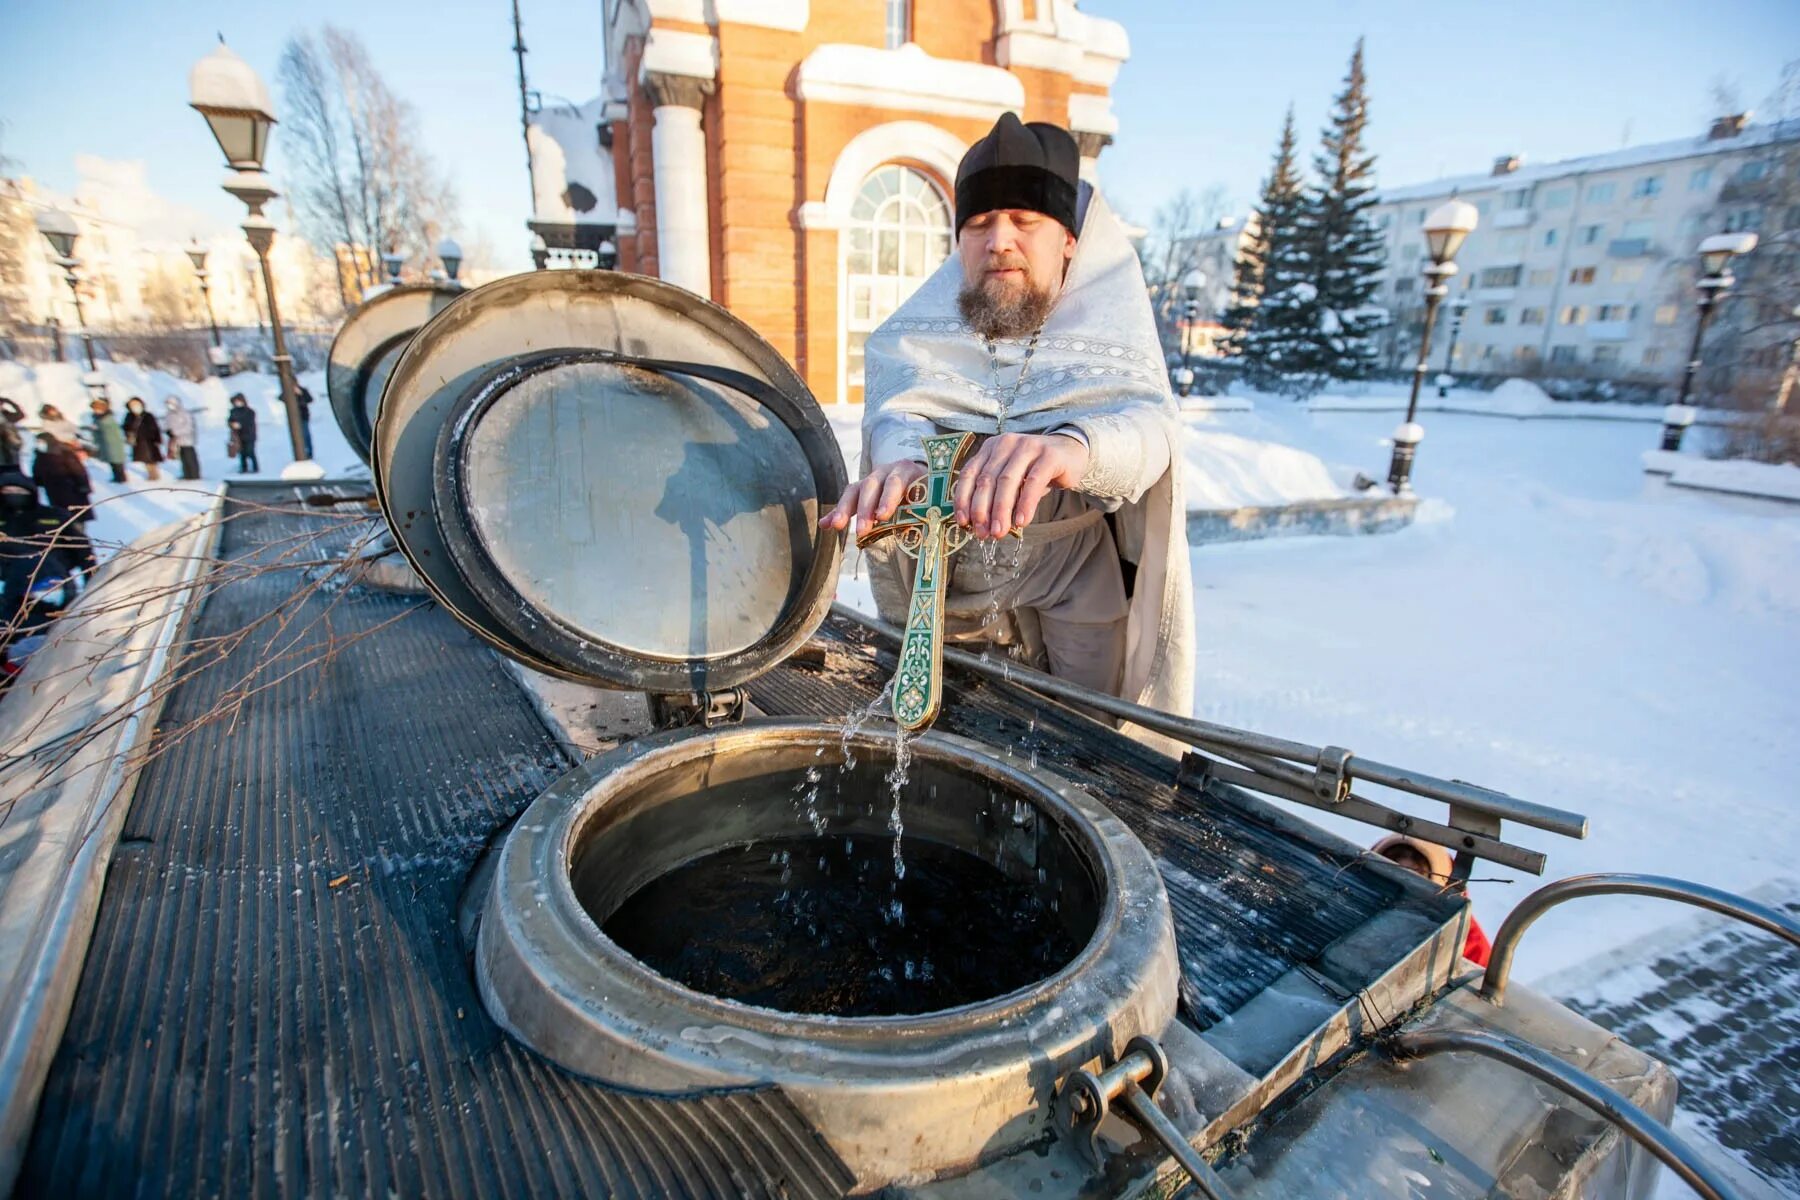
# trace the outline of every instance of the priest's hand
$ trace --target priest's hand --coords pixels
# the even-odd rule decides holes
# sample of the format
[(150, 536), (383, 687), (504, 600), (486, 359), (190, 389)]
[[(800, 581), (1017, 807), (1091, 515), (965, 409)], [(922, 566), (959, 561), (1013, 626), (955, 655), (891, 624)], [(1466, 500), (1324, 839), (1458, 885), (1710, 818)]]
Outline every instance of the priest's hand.
[(833, 509), (820, 519), (821, 527), (842, 531), (848, 529), (853, 518), (859, 531), (865, 531), (874, 524), (892, 517), (902, 502), (907, 487), (927, 474), (925, 465), (919, 461), (903, 460), (875, 467), (869, 474), (849, 487)]
[(951, 492), (957, 521), (980, 538), (996, 539), (1031, 523), (1042, 500), (1051, 488), (1073, 489), (1079, 485), (1089, 466), (1089, 448), (1081, 439), (1058, 433), (1046, 434), (1000, 434), (987, 439), (962, 467)]

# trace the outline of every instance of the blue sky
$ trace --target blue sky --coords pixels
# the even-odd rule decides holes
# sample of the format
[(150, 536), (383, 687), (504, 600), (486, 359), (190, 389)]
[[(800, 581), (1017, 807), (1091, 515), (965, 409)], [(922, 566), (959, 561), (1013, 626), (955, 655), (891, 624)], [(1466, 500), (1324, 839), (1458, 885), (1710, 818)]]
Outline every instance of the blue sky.
[[(1280, 0), (1276, 3), (1215, 5), (1189, 0), (1085, 0), (1084, 9), (1124, 22), (1134, 51), (1114, 90), (1122, 134), (1101, 159), (1103, 181), (1127, 214), (1142, 222), (1177, 189), (1222, 184), (1235, 209), (1253, 199), (1286, 106), (1292, 100), (1309, 154), (1357, 35), (1366, 35), (1379, 179), (1392, 185), (1485, 167), (1497, 153), (1517, 152), (1541, 161), (1703, 131), (1715, 77), (1736, 84), (1746, 104), (1759, 106), (1777, 82), (1783, 61), (1800, 58), (1800, 0), (1507, 0), (1483, 3), (1407, 0)], [(219, 32), (272, 83), (282, 43), (293, 30), (333, 22), (360, 33), (392, 87), (419, 108), (424, 145), (451, 174), (463, 202), (465, 242), (486, 241), (500, 265), (526, 266), (523, 224), (529, 199), (518, 125), (508, 0), (318, 0), (302, 5), (259, 0), (0, 0), (0, 151), (52, 188), (72, 187), (78, 153), (146, 162), (149, 185), (200, 231), (240, 221), (242, 208), (217, 188), (222, 165), (200, 118), (186, 108), (186, 72)], [(583, 100), (596, 93), (601, 66), (600, 0), (522, 0), (531, 84), (548, 95)], [(279, 128), (271, 166), (281, 170)]]

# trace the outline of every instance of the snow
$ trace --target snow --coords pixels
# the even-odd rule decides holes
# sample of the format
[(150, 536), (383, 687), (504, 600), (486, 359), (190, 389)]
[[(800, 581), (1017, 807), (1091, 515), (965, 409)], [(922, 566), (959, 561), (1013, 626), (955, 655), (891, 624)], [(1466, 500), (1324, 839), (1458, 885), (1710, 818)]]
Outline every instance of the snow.
[[(148, 482), (141, 465), (129, 464), (127, 484), (113, 484), (107, 465), (89, 458), (95, 518), (88, 531), (102, 560), (120, 546), (169, 521), (201, 511), (211, 503), (220, 477), (278, 479), (292, 463), (278, 377), (251, 373), (196, 382), (129, 363), (100, 362), (99, 373), (106, 382), (115, 414), (123, 417), (126, 400), (137, 395), (160, 421), (166, 396), (177, 393), (195, 414), (202, 480), (180, 481), (178, 462), (164, 461), (161, 482)], [(27, 470), (41, 404), (52, 403), (79, 425), (86, 425), (90, 395), (81, 382), (84, 371), (75, 363), (26, 364), (0, 361), (0, 394), (17, 402), (26, 413)], [(331, 415), (322, 372), (302, 373), (299, 380), (315, 396), (311, 417), (316, 462), (332, 477), (367, 472), (345, 442)], [(230, 395), (241, 391), (258, 414), (260, 473), (240, 477), (235, 470), (236, 461), (225, 456)]]
[(1279, 505), (1293, 502), (1342, 498), (1349, 493), (1335, 481), (1321, 458), (1289, 445), (1228, 433), (1211, 424), (1197, 427), (1190, 425), (1184, 432), (1184, 453), (1188, 470), (1184, 481), (1188, 510), (1225, 509)]
[[(1440, 399), (1435, 385), (1422, 388), (1417, 407), (1419, 412), (1438, 412), (1526, 419), (1590, 419), (1661, 425), (1664, 420), (1664, 407), (1590, 401), (1556, 401), (1530, 380), (1510, 379), (1491, 391), (1451, 387), (1447, 396)], [(1307, 400), (1307, 408), (1314, 413), (1405, 412), (1409, 391), (1399, 384), (1382, 384), (1354, 393), (1322, 393)], [(1697, 421), (1702, 424), (1719, 424), (1729, 418), (1724, 411), (1702, 411)]]
[(1711, 460), (1688, 455), (1675, 455), (1680, 461), (1668, 465), (1673, 468), (1669, 480), (1672, 486), (1685, 487), (1800, 502), (1800, 467), (1792, 464), (1772, 464), (1746, 460)]
[[(1601, 869), (1668, 874), (1742, 892), (1792, 873), (1800, 845), (1789, 759), (1800, 695), (1800, 511), (1775, 503), (1665, 487), (1641, 473), (1640, 454), (1655, 431), (1610, 422), (1505, 422), (1448, 414), (1429, 419), (1413, 482), (1441, 518), (1379, 537), (1286, 539), (1206, 546), (1193, 552), (1199, 638), (1197, 716), (1318, 744), (1346, 745), (1365, 755), (1588, 814), (1590, 838), (1575, 842), (1509, 824), (1507, 837), (1549, 854), (1546, 880)], [(1517, 974), (1523, 981), (1580, 963), (1686, 915), (1664, 903), (1624, 898), (1592, 901), (1548, 916), (1522, 943)], [(1252, 417), (1219, 416), (1220, 426), (1382, 472), (1390, 418), (1342, 412), (1319, 415), (1269, 397)], [(1481, 862), (1472, 891), (1477, 917), (1489, 932), (1539, 880)], [(1296, 814), (1370, 845), (1376, 830), (1298, 807)], [(1371, 797), (1440, 820), (1444, 808), (1368, 787)]]

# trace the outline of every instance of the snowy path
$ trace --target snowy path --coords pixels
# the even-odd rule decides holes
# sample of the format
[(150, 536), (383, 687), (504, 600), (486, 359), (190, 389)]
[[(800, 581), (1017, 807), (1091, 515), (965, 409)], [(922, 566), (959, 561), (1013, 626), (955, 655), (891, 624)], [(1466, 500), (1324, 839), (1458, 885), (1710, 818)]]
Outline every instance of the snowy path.
[[(1671, 490), (1643, 475), (1639, 458), (1656, 431), (1631, 424), (1428, 416), (1414, 480), (1429, 503), (1418, 526), (1396, 535), (1355, 539), (1310, 538), (1208, 547), (1194, 553), (1199, 639), (1197, 715), (1359, 752), (1588, 814), (1592, 833), (1581, 843), (1514, 828), (1511, 835), (1550, 854), (1547, 879), (1598, 869), (1666, 873), (1741, 891), (1800, 872), (1800, 792), (1789, 764), (1800, 703), (1800, 508)], [(1685, 911), (1657, 902), (1606, 899), (1549, 916), (1522, 945), (1518, 975), (1528, 981), (1682, 918)], [(1268, 396), (1254, 414), (1218, 416), (1223, 430), (1283, 441), (1383, 476), (1393, 415), (1317, 414)], [(1472, 891), (1478, 916), (1490, 932), (1532, 882), (1484, 863)], [(1348, 822), (1330, 822), (1338, 831), (1367, 844), (1374, 832)]]

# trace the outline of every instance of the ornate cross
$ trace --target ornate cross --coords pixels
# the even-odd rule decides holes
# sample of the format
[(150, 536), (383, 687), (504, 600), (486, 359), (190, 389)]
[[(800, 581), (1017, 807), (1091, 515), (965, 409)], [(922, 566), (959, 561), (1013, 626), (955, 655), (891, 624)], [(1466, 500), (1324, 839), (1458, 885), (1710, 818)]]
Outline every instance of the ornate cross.
[(910, 731), (925, 728), (935, 719), (940, 706), (942, 685), (943, 591), (948, 582), (948, 559), (973, 536), (953, 521), (952, 486), (956, 472), (975, 445), (975, 434), (963, 433), (923, 438), (928, 474), (908, 487), (903, 504), (889, 520), (858, 535), (859, 549), (892, 535), (902, 551), (916, 559), (914, 582), (891, 702), (897, 724)]

